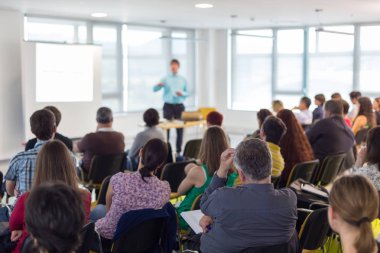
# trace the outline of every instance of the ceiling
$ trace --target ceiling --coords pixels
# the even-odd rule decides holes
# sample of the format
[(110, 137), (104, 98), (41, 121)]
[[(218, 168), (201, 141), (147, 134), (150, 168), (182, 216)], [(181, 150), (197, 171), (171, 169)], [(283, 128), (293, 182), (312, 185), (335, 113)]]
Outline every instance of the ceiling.
[[(108, 17), (102, 20), (158, 25), (195, 28), (234, 28), (292, 26), (314, 25), (320, 23), (327, 24), (374, 22), (380, 20), (380, 0), (197, 0), (80, 0), (0, 0), (0, 8), (12, 9), (31, 14), (79, 18), (84, 19), (94, 19), (89, 15), (93, 12), (108, 12)], [(195, 3), (212, 3), (215, 7), (211, 9), (200, 9), (194, 8)], [(318, 18), (315, 9), (323, 9)], [(231, 19), (231, 15), (238, 16)]]

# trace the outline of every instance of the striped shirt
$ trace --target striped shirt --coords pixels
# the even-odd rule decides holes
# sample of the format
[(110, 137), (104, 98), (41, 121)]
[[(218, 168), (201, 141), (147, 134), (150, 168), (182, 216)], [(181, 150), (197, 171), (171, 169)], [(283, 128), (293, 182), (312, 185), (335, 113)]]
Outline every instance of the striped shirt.
[(46, 141), (42, 141), (38, 140), (34, 148), (27, 151), (22, 152), (18, 154), (12, 159), (10, 163), (9, 168), (5, 176), (5, 180), (17, 182), (15, 188), (18, 193), (18, 197), (31, 189), (34, 174), (37, 155), (42, 146)]
[(267, 142), (267, 144), (271, 153), (272, 157), (272, 175), (273, 177), (277, 177), (280, 176), (284, 168), (285, 163), (281, 153), (281, 148), (277, 145), (270, 142)]

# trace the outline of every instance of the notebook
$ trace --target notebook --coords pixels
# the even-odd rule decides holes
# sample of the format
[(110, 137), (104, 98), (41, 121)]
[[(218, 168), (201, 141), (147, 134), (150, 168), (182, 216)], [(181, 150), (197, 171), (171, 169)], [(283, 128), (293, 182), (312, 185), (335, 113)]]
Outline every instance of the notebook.
[(328, 194), (325, 192), (321, 190), (320, 190), (314, 186), (309, 184), (301, 184), (301, 190), (307, 192), (321, 197), (329, 199), (328, 198)]
[(202, 233), (203, 231), (203, 230), (199, 224), (200, 219), (205, 215), (200, 211), (202, 210), (196, 210), (192, 211), (182, 212), (181, 215), (182, 217), (190, 227), (196, 234)]

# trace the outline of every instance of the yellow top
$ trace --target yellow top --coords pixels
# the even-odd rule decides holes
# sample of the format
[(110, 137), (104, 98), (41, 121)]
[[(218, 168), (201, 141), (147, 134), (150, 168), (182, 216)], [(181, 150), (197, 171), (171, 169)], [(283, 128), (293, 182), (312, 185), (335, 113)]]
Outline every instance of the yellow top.
[(352, 130), (355, 136), (356, 136), (356, 135), (359, 131), (360, 130), (364, 128), (365, 128), (369, 127), (367, 125), (367, 118), (363, 115), (361, 115), (356, 118), (352, 127)]
[(284, 168), (285, 163), (281, 153), (281, 148), (277, 145), (270, 142), (267, 142), (268, 146), (272, 156), (272, 175), (273, 177), (277, 177), (280, 176)]

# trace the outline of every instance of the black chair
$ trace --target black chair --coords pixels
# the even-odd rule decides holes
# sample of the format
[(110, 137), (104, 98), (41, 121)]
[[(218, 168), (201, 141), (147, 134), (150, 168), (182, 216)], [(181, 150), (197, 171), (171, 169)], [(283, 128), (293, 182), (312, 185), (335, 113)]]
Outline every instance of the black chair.
[(169, 182), (171, 188), (171, 192), (177, 192), (179, 186), (183, 180), (186, 176), (185, 171), (185, 167), (189, 164), (194, 162), (192, 161), (184, 161), (186, 162), (182, 162), (166, 164), (162, 171), (161, 176), (161, 180), (164, 180)]
[(356, 133), (355, 138), (356, 145), (360, 145), (364, 142), (366, 142), (367, 135), (369, 130), (368, 128), (364, 128), (362, 129), (361, 129)]
[(343, 166), (346, 156), (346, 154), (339, 154), (335, 155), (327, 156), (319, 167), (314, 174), (312, 182), (313, 184), (324, 185), (331, 183), (340, 172)]
[(299, 233), (299, 240), (301, 249), (312, 250), (316, 250), (322, 248), (326, 241), (329, 233), (330, 229), (328, 222), (327, 213), (327, 208), (321, 208), (314, 211), (309, 210), (310, 212), (304, 222)]
[(200, 208), (200, 202), (202, 195), (201, 193), (199, 196), (197, 196), (192, 204), (191, 208), (191, 212), (193, 210), (199, 210)]
[(95, 236), (97, 233), (95, 230), (95, 223), (93, 222), (89, 222), (83, 227), (80, 233), (81, 243), (80, 247), (75, 251), (78, 253), (88, 253), (90, 252), (92, 248), (92, 244), (96, 238)]
[(133, 228), (126, 233), (122, 235), (119, 239), (115, 240), (112, 246), (111, 253), (139, 253), (145, 252), (152, 249), (156, 247), (161, 247), (160, 242), (162, 236), (164, 225), (164, 218), (157, 218), (155, 219), (148, 220)]
[(88, 178), (88, 182), (86, 183), (86, 187), (90, 189), (99, 189), (103, 181), (107, 176), (111, 176), (119, 172), (123, 172), (123, 167), (125, 156), (124, 152), (120, 154), (106, 155), (95, 155), (91, 162), (89, 174)]
[(106, 194), (109, 186), (110, 180), (112, 176), (107, 176), (103, 181), (100, 187), (100, 188), (97, 200), (97, 205), (102, 204), (102, 205), (106, 205)]
[(201, 145), (202, 139), (195, 139), (193, 140), (189, 140), (186, 144), (184, 150), (183, 156), (187, 159), (198, 159), (199, 153), (199, 152)]
[(300, 178), (306, 181), (310, 182), (312, 178), (312, 176), (319, 164), (319, 159), (315, 160), (299, 163), (294, 166), (291, 171), (289, 175), (288, 180), (286, 186), (288, 187), (291, 183)]
[(297, 232), (294, 232), (293, 236), (291, 238), (288, 242), (278, 245), (267, 246), (250, 248), (245, 250), (241, 251), (241, 253), (300, 253), (301, 251), (299, 245), (298, 237)]

